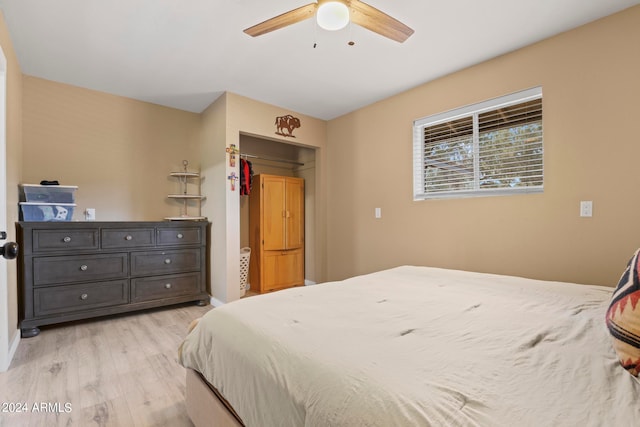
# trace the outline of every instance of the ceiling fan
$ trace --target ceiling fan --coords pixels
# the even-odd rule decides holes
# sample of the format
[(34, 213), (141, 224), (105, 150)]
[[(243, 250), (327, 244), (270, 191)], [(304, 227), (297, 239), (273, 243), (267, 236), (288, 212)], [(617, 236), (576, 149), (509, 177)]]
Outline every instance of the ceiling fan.
[(243, 31), (249, 35), (255, 37), (279, 29), (310, 18), (315, 14), (319, 27), (329, 30), (337, 30), (343, 28), (350, 22), (361, 26), (369, 30), (401, 43), (413, 34), (414, 30), (401, 22), (379, 10), (359, 0), (318, 0), (318, 1), (289, 11), (248, 28)]

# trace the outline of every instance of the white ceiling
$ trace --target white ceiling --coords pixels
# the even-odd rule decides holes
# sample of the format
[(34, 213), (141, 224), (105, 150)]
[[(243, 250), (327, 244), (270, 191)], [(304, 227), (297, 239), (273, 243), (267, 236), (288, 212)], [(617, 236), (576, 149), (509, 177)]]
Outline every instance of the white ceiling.
[[(640, 3), (640, 0), (401, 0), (368, 0), (370, 4), (412, 27), (416, 31), (403, 45), (353, 25), (336, 32), (322, 31), (311, 19), (256, 38), (248, 37), (242, 30), (268, 18), (306, 4), (309, 0), (0, 0), (0, 7), (3, 11), (23, 73), (29, 75), (199, 113), (222, 93), (228, 91), (322, 119), (331, 119), (441, 76), (524, 46)], [(352, 39), (356, 46), (346, 45)]]

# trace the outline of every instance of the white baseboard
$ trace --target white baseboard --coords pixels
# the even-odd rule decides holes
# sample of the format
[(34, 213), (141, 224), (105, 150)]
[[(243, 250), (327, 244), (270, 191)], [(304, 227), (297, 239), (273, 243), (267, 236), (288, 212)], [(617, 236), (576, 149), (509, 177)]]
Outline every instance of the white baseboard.
[(305, 279), (304, 284), (305, 286), (314, 285), (316, 284), (316, 282), (309, 280)]
[(0, 372), (6, 372), (8, 369), (18, 347), (20, 340), (20, 331), (16, 330), (8, 350), (7, 358), (3, 362), (3, 366), (0, 366)]
[(21, 337), (20, 330), (18, 329), (14, 331), (14, 336), (9, 349), (9, 353), (8, 357), (9, 363), (11, 362), (17, 350)]
[(210, 302), (212, 306), (217, 307), (219, 307), (225, 304), (225, 303), (217, 299), (212, 296), (210, 298)]

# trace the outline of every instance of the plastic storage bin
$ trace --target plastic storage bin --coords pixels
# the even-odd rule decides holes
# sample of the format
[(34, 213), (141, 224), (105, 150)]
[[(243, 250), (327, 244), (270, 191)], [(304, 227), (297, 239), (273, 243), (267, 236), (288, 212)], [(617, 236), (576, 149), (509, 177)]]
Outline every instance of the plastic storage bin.
[(71, 221), (76, 204), (52, 203), (20, 202), (22, 221)]
[(244, 296), (249, 287), (247, 283), (251, 250), (248, 246), (241, 249), (240, 258), (240, 296)]
[(74, 186), (48, 185), (24, 184), (20, 184), (21, 196), (21, 201), (44, 203), (57, 203), (70, 204), (75, 203), (75, 192), (78, 187)]

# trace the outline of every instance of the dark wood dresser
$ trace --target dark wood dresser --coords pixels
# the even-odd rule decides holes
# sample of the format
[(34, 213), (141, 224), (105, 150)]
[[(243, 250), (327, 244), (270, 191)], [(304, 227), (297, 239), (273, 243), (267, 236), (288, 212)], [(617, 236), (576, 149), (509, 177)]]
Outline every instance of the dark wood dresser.
[(17, 238), (20, 249), (18, 260), (19, 318), (22, 338), (38, 335), (40, 326), (192, 301), (205, 305), (210, 299), (206, 291), (207, 241), (208, 221), (170, 222), (16, 222)]

